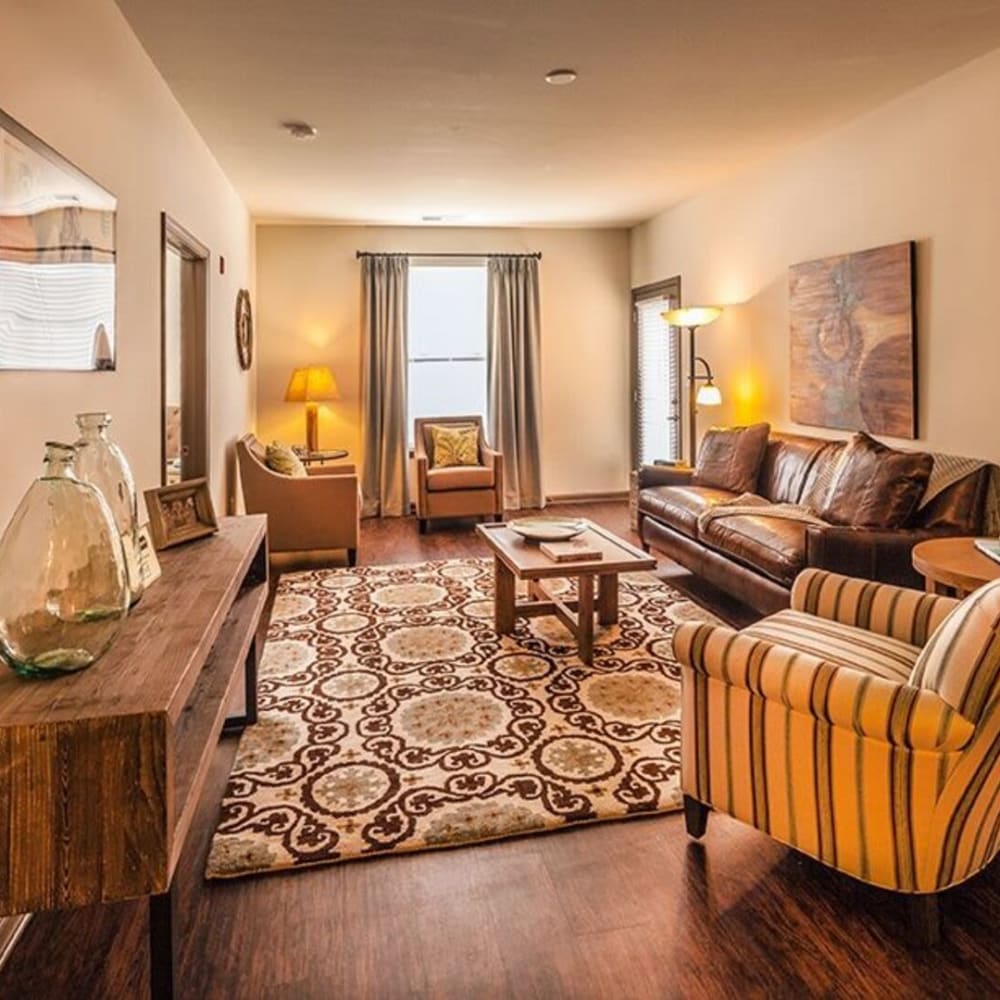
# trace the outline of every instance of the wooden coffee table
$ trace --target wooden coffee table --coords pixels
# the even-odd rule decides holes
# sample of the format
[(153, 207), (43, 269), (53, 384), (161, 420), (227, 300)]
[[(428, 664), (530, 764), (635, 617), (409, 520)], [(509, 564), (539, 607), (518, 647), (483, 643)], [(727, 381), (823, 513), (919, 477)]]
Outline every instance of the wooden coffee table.
[(974, 544), (975, 539), (968, 537), (949, 537), (922, 541), (912, 549), (912, 560), (914, 568), (925, 577), (926, 589), (933, 593), (955, 594), (960, 597), (972, 592), (984, 584), (1000, 577), (1000, 564), (978, 551)]
[[(593, 660), (594, 619), (595, 611), (594, 578), (597, 578), (596, 614), (599, 624), (608, 625), (618, 622), (618, 577), (620, 573), (654, 569), (657, 563), (654, 558), (603, 528), (588, 522), (588, 529), (579, 537), (602, 552), (603, 559), (577, 562), (555, 562), (541, 552), (538, 545), (527, 541), (503, 524), (479, 524), (476, 529), (486, 540), (494, 553), (494, 614), (496, 631), (502, 635), (513, 632), (516, 619), (555, 615), (576, 638), (580, 659), (590, 665)], [(543, 581), (554, 578), (577, 579), (577, 599), (564, 600), (547, 590)], [(517, 601), (516, 580), (528, 580), (529, 596), (527, 600)]]

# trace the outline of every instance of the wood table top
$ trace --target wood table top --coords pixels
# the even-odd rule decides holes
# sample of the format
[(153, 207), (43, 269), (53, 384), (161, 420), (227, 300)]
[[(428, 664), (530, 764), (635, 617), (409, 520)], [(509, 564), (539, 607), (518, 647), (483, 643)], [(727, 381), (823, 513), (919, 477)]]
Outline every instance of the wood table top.
[(84, 718), (162, 713), (175, 720), (186, 701), (207, 654), (217, 638), (225, 616), (243, 580), (257, 545), (265, 538), (266, 515), (220, 518), (220, 531), (215, 535), (158, 552), (162, 573), (133, 608), (113, 645), (95, 664), (79, 672), (46, 679), (24, 679), (0, 665), (0, 733), (8, 726), (56, 723)]
[(971, 592), (984, 584), (1000, 577), (1000, 564), (977, 550), (972, 537), (949, 537), (922, 541), (912, 549), (912, 560), (914, 568), (928, 579), (967, 592)]
[(574, 562), (556, 562), (541, 552), (538, 544), (527, 541), (504, 524), (479, 524), (476, 529), (487, 541), (494, 552), (516, 575), (523, 579), (536, 579), (630, 572), (655, 569), (657, 560), (606, 529), (588, 521), (586, 530), (578, 538), (602, 552), (603, 559)]

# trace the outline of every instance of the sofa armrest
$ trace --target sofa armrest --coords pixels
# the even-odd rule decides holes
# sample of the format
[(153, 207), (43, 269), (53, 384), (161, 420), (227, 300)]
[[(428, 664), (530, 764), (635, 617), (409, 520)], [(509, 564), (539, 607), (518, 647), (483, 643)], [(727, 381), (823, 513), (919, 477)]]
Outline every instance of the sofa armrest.
[(959, 602), (953, 599), (916, 590), (814, 569), (806, 569), (798, 575), (791, 590), (791, 608), (820, 618), (863, 629), (917, 646), (923, 646), (934, 631)]
[(809, 524), (806, 529), (805, 566), (828, 570), (846, 575), (905, 586), (920, 587), (923, 581), (912, 565), (912, 548), (919, 542), (930, 538), (941, 537), (941, 533), (922, 529), (898, 529), (892, 530), (870, 529), (842, 526)]
[(682, 486), (689, 485), (694, 473), (694, 469), (687, 466), (678, 466), (642, 465), (638, 471), (638, 484), (640, 489), (649, 487), (664, 486)]
[(722, 627), (699, 623), (685, 623), (676, 630), (673, 642), (674, 652), (681, 665), (700, 675), (752, 694), (863, 737), (879, 740), (904, 749), (946, 752), (961, 749), (973, 735), (974, 725), (947, 705), (935, 692), (825, 661), (817, 657)]

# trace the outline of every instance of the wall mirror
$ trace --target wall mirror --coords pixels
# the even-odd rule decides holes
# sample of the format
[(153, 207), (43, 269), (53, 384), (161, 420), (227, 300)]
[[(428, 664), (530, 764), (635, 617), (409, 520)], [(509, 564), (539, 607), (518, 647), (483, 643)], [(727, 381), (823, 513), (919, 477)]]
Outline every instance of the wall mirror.
[(0, 369), (112, 370), (115, 366), (116, 336), (116, 198), (13, 119), (0, 111)]

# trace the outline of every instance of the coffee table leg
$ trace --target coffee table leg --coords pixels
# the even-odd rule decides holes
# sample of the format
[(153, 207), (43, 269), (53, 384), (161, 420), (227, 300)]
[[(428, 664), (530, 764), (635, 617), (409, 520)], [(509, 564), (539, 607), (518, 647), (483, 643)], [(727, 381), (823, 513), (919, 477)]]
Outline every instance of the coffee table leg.
[(494, 562), (494, 606), (495, 630), (501, 635), (513, 633), (515, 618), (516, 582), (514, 574), (499, 558), (495, 557)]
[(619, 599), (618, 578), (617, 574), (604, 574), (598, 576), (598, 620), (601, 625), (611, 625), (617, 623), (619, 612)]
[(578, 594), (578, 629), (577, 634), (578, 652), (581, 660), (588, 665), (593, 663), (594, 613), (594, 594), (593, 577), (588, 575), (578, 578), (577, 584)]

